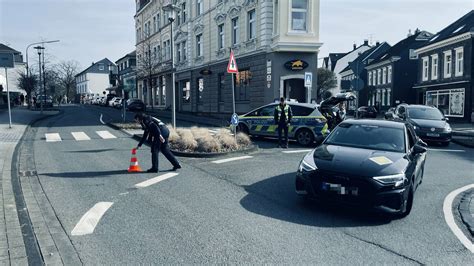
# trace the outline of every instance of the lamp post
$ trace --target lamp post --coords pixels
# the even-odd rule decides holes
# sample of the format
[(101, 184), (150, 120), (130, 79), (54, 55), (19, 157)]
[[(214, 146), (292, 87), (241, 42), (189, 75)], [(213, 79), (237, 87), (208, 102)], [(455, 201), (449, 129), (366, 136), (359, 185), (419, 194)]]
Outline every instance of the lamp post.
[(175, 20), (175, 12), (179, 12), (180, 8), (176, 5), (170, 3), (162, 7), (163, 11), (167, 12), (171, 12), (171, 16), (168, 19), (170, 23), (171, 39), (170, 45), (171, 45), (172, 68), (172, 124), (173, 128), (176, 128), (176, 98), (175, 77), (175, 64), (174, 59), (175, 61), (174, 52), (174, 42), (173, 37), (174, 39), (173, 28), (173, 24)]
[[(44, 67), (43, 70), (43, 74), (42, 76), (41, 69), (41, 58), (42, 50), (46, 49), (42, 46), (37, 46), (33, 48), (36, 49), (39, 57), (38, 60), (39, 69), (39, 73), (40, 85), (43, 77), (43, 81), (44, 79)], [(36, 100), (40, 100), (41, 115), (43, 112), (43, 101), (39, 99)], [(42, 96), (45, 97), (45, 96), (46, 95)], [(44, 55), (43, 56), (44, 58)]]

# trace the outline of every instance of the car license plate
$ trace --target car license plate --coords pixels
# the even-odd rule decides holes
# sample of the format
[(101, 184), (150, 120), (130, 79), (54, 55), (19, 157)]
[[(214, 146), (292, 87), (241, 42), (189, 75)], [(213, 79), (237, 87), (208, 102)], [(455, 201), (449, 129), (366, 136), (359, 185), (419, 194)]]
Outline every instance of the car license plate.
[(427, 133), (426, 135), (429, 137), (439, 137), (440, 135), (436, 133)]
[(357, 196), (358, 194), (358, 188), (356, 187), (345, 187), (340, 184), (337, 184), (322, 182), (322, 184), (321, 188), (323, 191), (334, 192), (341, 195), (350, 195)]

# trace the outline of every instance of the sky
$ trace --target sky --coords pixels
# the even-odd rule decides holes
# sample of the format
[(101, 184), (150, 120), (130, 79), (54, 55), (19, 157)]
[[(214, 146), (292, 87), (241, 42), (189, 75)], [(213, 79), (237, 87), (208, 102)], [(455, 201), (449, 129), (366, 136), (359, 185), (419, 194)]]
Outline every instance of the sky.
[[(51, 61), (75, 60), (79, 62), (82, 69), (106, 57), (114, 61), (134, 50), (135, 36), (134, 24), (135, 0), (0, 0), (0, 42), (5, 44), (25, 54), (25, 49), (30, 43), (48, 40), (60, 40), (60, 42), (46, 45), (47, 53)], [(319, 54), (319, 59), (331, 52), (349, 52), (355, 42), (359, 46), (366, 38), (374, 43), (386, 41), (392, 45), (406, 37), (410, 28), (413, 32), (416, 28), (436, 33), (474, 8), (474, 0), (320, 0), (320, 40), (323, 44)], [(31, 47), (28, 52), (31, 60), (38, 59)]]

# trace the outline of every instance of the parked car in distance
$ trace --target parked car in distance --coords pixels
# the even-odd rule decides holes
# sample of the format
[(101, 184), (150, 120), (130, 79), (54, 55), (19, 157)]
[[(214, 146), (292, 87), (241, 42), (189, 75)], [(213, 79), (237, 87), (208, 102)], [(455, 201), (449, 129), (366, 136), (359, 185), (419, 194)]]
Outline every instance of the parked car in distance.
[(377, 109), (373, 106), (360, 106), (356, 111), (355, 117), (358, 118), (376, 118), (378, 113)]
[(394, 107), (389, 108), (386, 112), (385, 111), (384, 118), (388, 120), (392, 120), (396, 118), (395, 111), (396, 108)]
[(46, 108), (52, 108), (53, 106), (53, 100), (51, 96), (40, 95), (37, 97), (36, 106), (37, 108), (41, 108), (41, 103), (43, 103), (43, 107)]
[(108, 102), (108, 106), (110, 107), (113, 107), (115, 101), (117, 97), (115, 97), (111, 98)]
[(118, 97), (116, 97), (112, 105), (114, 108), (119, 108), (122, 102), (122, 98)]
[(126, 108), (129, 111), (133, 111), (138, 112), (136, 111), (144, 112), (146, 109), (146, 107), (143, 101), (139, 99), (130, 99), (126, 101), (128, 102), (127, 103)]
[(104, 106), (111, 106), (110, 103), (111, 100), (117, 96), (114, 94), (109, 94), (105, 96), (103, 103)]
[(452, 130), (448, 122), (450, 120), (444, 116), (440, 110), (433, 106), (419, 105), (410, 105), (404, 104), (397, 107), (396, 111), (396, 115), (398, 119), (404, 120), (413, 126), (418, 137), (427, 142), (438, 142), (445, 146), (449, 145), (452, 135)]

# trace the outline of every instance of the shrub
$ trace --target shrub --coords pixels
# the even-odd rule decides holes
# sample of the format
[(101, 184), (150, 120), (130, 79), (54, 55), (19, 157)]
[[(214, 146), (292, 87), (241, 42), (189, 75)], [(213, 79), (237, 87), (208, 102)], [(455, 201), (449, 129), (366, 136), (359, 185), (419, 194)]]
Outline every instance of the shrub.
[(249, 136), (247, 134), (240, 132), (239, 134), (238, 132), (236, 136), (237, 140), (237, 144), (241, 147), (246, 147), (250, 145), (251, 145), (251, 141)]
[(221, 149), (221, 145), (217, 139), (208, 134), (209, 135), (204, 135), (196, 139), (198, 145), (197, 150), (197, 152), (219, 152)]
[(175, 149), (183, 151), (195, 151), (198, 146), (198, 144), (194, 137), (190, 129), (177, 128), (176, 132), (179, 136), (176, 141), (174, 141), (171, 145), (173, 149)]

